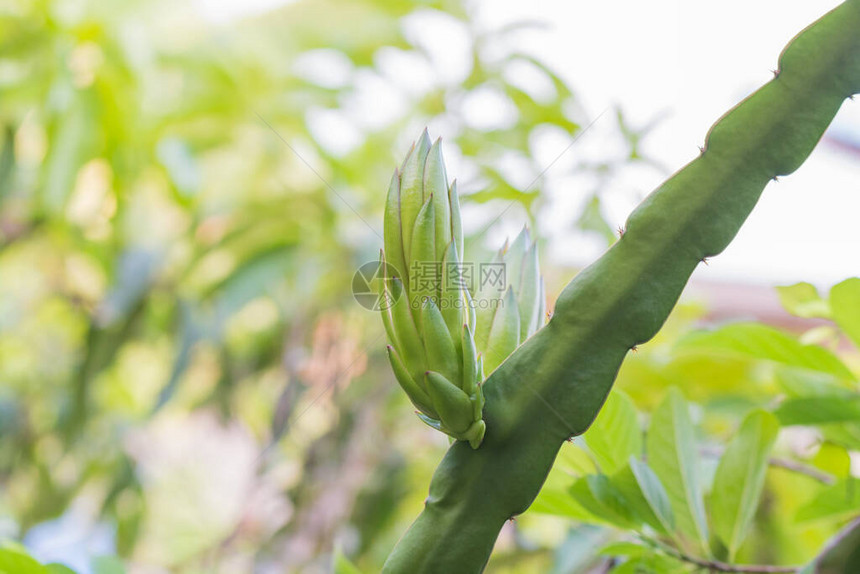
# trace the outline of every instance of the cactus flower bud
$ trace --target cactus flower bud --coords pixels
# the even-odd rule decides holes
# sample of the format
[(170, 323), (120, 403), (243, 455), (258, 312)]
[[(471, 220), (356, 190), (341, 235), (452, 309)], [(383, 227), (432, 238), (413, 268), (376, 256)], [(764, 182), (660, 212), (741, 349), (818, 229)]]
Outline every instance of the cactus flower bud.
[(537, 244), (531, 240), (528, 228), (524, 227), (512, 244), (505, 243), (494, 259), (494, 263), (503, 265), (505, 276), (504, 295), (499, 299), (498, 285), (484, 285), (476, 298), (484, 303), (496, 303), (479, 305), (475, 335), (476, 346), (482, 352), (486, 372), (490, 373), (522, 343), (545, 324), (545, 292), (543, 280), (540, 274)]
[(441, 139), (432, 144), (425, 129), (399, 170), (395, 170), (389, 189), (384, 213), (384, 250), (381, 256), (383, 275), (381, 296), (390, 304), (381, 312), (389, 341), (388, 355), (396, 378), (419, 412), (422, 421), (458, 440), (467, 440), (474, 449), (481, 444), (485, 430), (482, 414), (484, 400), (480, 384), (483, 378), (483, 372), (473, 336), (475, 329), (475, 314), (466, 285), (461, 284), (463, 241), (456, 183), (448, 184), (441, 148)]

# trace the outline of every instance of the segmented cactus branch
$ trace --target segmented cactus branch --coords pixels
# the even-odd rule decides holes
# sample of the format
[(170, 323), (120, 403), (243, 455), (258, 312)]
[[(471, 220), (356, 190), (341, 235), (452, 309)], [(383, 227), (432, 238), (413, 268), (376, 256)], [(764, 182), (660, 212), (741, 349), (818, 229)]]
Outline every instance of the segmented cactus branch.
[(584, 431), (596, 417), (629, 350), (653, 337), (674, 306), (691, 273), (702, 260), (720, 253), (731, 241), (757, 201), (766, 184), (775, 177), (791, 173), (807, 158), (847, 96), (860, 92), (860, 0), (848, 0), (798, 35), (782, 52), (776, 77), (721, 118), (710, 130), (702, 154), (658, 188), (630, 215), (621, 238), (597, 261), (577, 275), (559, 297), (552, 320), (496, 369), (484, 385), (486, 434), (479, 450), (457, 442), (450, 448), (433, 477), (424, 511), (396, 546), (383, 571), (393, 573), (477, 573), (484, 568), (501, 527), (507, 519), (525, 511), (536, 496), (564, 439)]

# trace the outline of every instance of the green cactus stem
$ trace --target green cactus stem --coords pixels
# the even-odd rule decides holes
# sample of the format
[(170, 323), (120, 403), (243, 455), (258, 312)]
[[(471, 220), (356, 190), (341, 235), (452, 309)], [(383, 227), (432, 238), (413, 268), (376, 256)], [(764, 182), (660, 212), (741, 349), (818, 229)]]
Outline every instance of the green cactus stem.
[(860, 0), (848, 0), (798, 35), (782, 52), (776, 77), (721, 118), (710, 130), (702, 154), (649, 195), (629, 217), (623, 237), (596, 262), (576, 276), (558, 298), (553, 318), (494, 371), (484, 384), (486, 433), (482, 447), (475, 451), (458, 442), (450, 448), (433, 477), (424, 510), (397, 545), (385, 565), (384, 572), (409, 574), (476, 573), (483, 570), (501, 527), (507, 519), (525, 511), (536, 496), (564, 439), (587, 430), (602, 405), (628, 350), (654, 336), (674, 306), (691, 273), (703, 259), (718, 254), (731, 242), (770, 179), (793, 172), (809, 155), (845, 99), (860, 91)]

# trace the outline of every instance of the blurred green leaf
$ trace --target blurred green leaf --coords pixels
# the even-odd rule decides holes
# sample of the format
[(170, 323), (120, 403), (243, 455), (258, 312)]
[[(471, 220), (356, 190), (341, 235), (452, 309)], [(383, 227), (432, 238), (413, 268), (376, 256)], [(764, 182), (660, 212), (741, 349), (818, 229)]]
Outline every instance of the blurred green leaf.
[(818, 451), (811, 461), (814, 466), (838, 478), (847, 478), (850, 473), (851, 460), (848, 450), (843, 446), (824, 441), (819, 447)]
[(698, 460), (695, 437), (695, 432), (689, 413), (689, 408), (680, 391), (674, 387), (669, 389), (664, 400), (653, 413), (646, 441), (647, 456), (649, 464), (666, 489), (679, 531), (697, 541), (707, 552), (709, 539), (702, 491), (699, 477)]
[(672, 574), (689, 571), (688, 565), (658, 552), (652, 551), (648, 553), (633, 557), (612, 569), (612, 574)]
[(755, 323), (738, 323), (729, 325), (710, 331), (695, 332), (684, 337), (677, 343), (676, 350), (680, 352), (693, 352), (759, 360), (771, 361), (785, 366), (810, 370), (830, 374), (840, 378), (855, 380), (854, 375), (842, 361), (831, 352), (824, 348), (812, 345), (804, 345), (791, 336), (781, 332), (775, 328)]
[(566, 478), (559, 474), (551, 473), (535, 499), (529, 508), (530, 512), (564, 517), (583, 522), (594, 522), (594, 515), (572, 496), (570, 490), (573, 479)]
[(780, 286), (776, 287), (781, 303), (786, 310), (793, 315), (804, 318), (811, 318), (815, 317), (830, 318), (830, 309), (827, 301), (821, 298), (816, 288), (810, 283), (802, 282), (787, 286)]
[(778, 417), (781, 424), (786, 426), (795, 425), (807, 425), (846, 422), (860, 422), (860, 395), (851, 397), (837, 396), (820, 396), (789, 399), (783, 402), (774, 410), (774, 414)]
[(342, 552), (340, 549), (336, 549), (334, 556), (334, 574), (362, 574), (360, 569), (353, 564)]
[(818, 556), (797, 574), (852, 574), (860, 572), (860, 519), (855, 519), (830, 539)]
[(727, 547), (729, 552), (729, 561), (733, 561), (738, 550), (746, 537), (759, 504), (764, 484), (769, 454), (779, 430), (779, 424), (773, 414), (759, 410), (751, 413), (744, 419), (738, 432), (729, 444), (721, 458), (715, 474), (713, 490), (709, 498), (709, 507), (712, 525), (715, 533)]
[(607, 476), (602, 474), (593, 474), (577, 480), (570, 489), (570, 493), (577, 502), (590, 513), (601, 520), (621, 528), (635, 528), (636, 522), (629, 504), (619, 489), (615, 487)]
[[(628, 494), (628, 489), (622, 488), (628, 500), (633, 501), (634, 510), (650, 525), (657, 531), (673, 536), (675, 529), (675, 520), (670, 501), (666, 490), (655, 473), (648, 464), (631, 456), (629, 460), (629, 471), (633, 478), (638, 492)], [(645, 502), (644, 506), (638, 503), (640, 499)]]
[(621, 390), (616, 389), (611, 392), (596, 419), (583, 436), (590, 451), (604, 474), (611, 475), (626, 465), (628, 460), (631, 456), (638, 457), (642, 455), (642, 432), (639, 426), (636, 409), (629, 397)]
[(581, 572), (595, 561), (594, 547), (606, 538), (607, 533), (606, 529), (588, 524), (583, 524), (570, 529), (565, 539), (557, 548), (554, 553), (553, 567), (549, 574), (573, 574)]
[(651, 551), (648, 547), (632, 542), (621, 541), (623, 542), (612, 542), (603, 547), (599, 552), (600, 555), (611, 556), (622, 556), (633, 557), (640, 556)]
[(597, 469), (588, 454), (580, 447), (566, 442), (562, 447), (550, 472), (538, 495), (529, 508), (529, 512), (533, 512), (567, 517), (584, 522), (594, 522), (594, 516), (579, 503), (570, 493), (570, 489), (578, 477), (596, 473)]
[(609, 244), (613, 243), (617, 238), (615, 232), (608, 224), (601, 210), (602, 203), (598, 195), (594, 195), (585, 205), (581, 214), (576, 223), (580, 230), (594, 232), (598, 234)]
[(860, 348), (860, 278), (850, 278), (836, 285), (831, 289), (829, 297), (833, 318), (845, 334)]
[(125, 574), (126, 571), (122, 561), (118, 558), (114, 556), (100, 556), (94, 558), (92, 561), (92, 566), (93, 574)]
[(838, 481), (834, 484), (823, 488), (808, 502), (797, 511), (796, 519), (800, 522), (806, 522), (816, 520), (837, 520), (855, 516), (860, 513), (860, 480), (854, 477)]
[(47, 159), (44, 188), (42, 194), (42, 205), (50, 215), (60, 215), (74, 187), (78, 171), (86, 159), (92, 139), (92, 128), (95, 122), (85, 94), (75, 94), (70, 107), (59, 119), (52, 137), (52, 145)]
[(8, 547), (4, 548), (0, 548), (0, 573), (7, 574), (50, 574), (50, 571), (33, 558), (17, 548)]
[(13, 178), (15, 169), (15, 158), (14, 145), (15, 131), (11, 125), (6, 125), (3, 131), (2, 149), (0, 149), (0, 204), (9, 192)]

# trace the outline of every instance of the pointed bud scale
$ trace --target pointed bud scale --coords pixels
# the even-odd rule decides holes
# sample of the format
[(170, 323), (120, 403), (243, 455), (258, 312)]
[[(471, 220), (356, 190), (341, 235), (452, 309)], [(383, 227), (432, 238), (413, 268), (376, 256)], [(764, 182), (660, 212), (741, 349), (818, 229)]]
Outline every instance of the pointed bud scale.
[(477, 348), (482, 350), (487, 348), (490, 331), (501, 302), (500, 298), (510, 281), (506, 263), (504, 259), (503, 251), (507, 249), (507, 240), (503, 249), (496, 253), (490, 264), (490, 269), (502, 272), (504, 277), (494, 277), (492, 281), (482, 279), (478, 293), (476, 297), (474, 331)]
[(401, 226), (400, 197), (400, 175), (396, 168), (389, 187), (384, 214), (384, 249), (387, 256), (387, 260), (403, 278), (408, 277), (403, 248), (403, 230)]
[(424, 194), (432, 194), (435, 214), (436, 259), (441, 260), (444, 256), (448, 243), (452, 241), (450, 207), (448, 193), (448, 186), (441, 146), (441, 138), (433, 144), (428, 154), (424, 172)]
[(495, 314), (486, 348), (484, 365), (490, 373), (510, 355), (518, 347), (520, 328), (520, 315), (513, 289), (509, 287)]
[[(482, 413), (485, 402), (481, 383), (479, 382), (475, 397), (473, 401), (473, 417), (477, 420), (482, 418)], [(484, 377), (483, 362), (483, 358), (479, 353), (477, 360), (477, 366), (478, 380), (483, 381)]]
[(466, 394), (470, 396), (474, 394), (478, 389), (478, 370), (477, 355), (474, 341), (468, 325), (463, 324), (462, 331), (461, 344), (463, 360), (463, 389)]
[(396, 378), (407, 395), (415, 406), (429, 415), (438, 417), (432, 405), (432, 401), (425, 391), (419, 386), (408, 372), (393, 347), (389, 345), (387, 348), (388, 357)]
[[(517, 335), (517, 345), (522, 343), (545, 324), (545, 294), (540, 274), (537, 244), (531, 240), (529, 229), (525, 226), (512, 244), (507, 241), (494, 260), (494, 264), (499, 263), (504, 266), (505, 280), (507, 287), (513, 291), (513, 298), (519, 314), (519, 331)], [(485, 303), (479, 306), (478, 323), (475, 329), (475, 339), (479, 350), (487, 351), (487, 367), (490, 372), (508, 356), (499, 357), (506, 351), (511, 352), (516, 346), (511, 347), (509, 339), (500, 345), (500, 320), (506, 325), (510, 323), (511, 318), (499, 319), (504, 307), (511, 308), (507, 301), (509, 293), (501, 302), (496, 294), (495, 299), (499, 304), (495, 305)], [(492, 294), (486, 286), (481, 293), (483, 297), (492, 299)], [(495, 346), (491, 349), (491, 332), (494, 328), (497, 332), (493, 337)]]
[(544, 326), (547, 319), (545, 286), (543, 277), (540, 278), (539, 294), (538, 298), (539, 304), (538, 311), (534, 328), (535, 332)]
[(440, 311), (432, 299), (429, 299), (421, 309), (422, 317), (422, 331), (428, 364), (452, 381), (460, 380), (462, 369), (459, 363), (458, 354), (454, 343)]
[[(419, 412), (422, 421), (458, 440), (467, 440), (475, 449), (479, 446), (486, 427), (481, 418), (484, 398), (480, 386), (483, 371), (477, 358), (475, 342), (472, 336), (477, 320), (471, 293), (463, 287), (460, 277), (464, 241), (456, 181), (449, 186), (442, 153), (441, 139), (432, 144), (426, 129), (410, 150), (400, 169), (395, 170), (389, 189), (385, 207), (384, 253), (380, 260), (389, 262), (388, 273), (403, 275), (384, 279), (383, 296), (395, 303), (382, 311), (383, 322), (391, 345), (389, 356), (395, 376)], [(448, 411), (441, 412), (434, 403), (442, 399)], [(433, 392), (427, 387), (429, 379), (435, 380)], [(428, 378), (424, 373), (428, 370), (436, 374)]]
[(520, 314), (520, 335), (519, 342), (521, 343), (536, 330), (536, 318), (538, 313), (541, 281), (537, 248), (537, 243), (532, 243), (523, 256), (517, 298)]
[(436, 297), (438, 280), (435, 249), (435, 215), (432, 203), (432, 198), (428, 198), (421, 209), (416, 219), (412, 236), (412, 255), (410, 264), (410, 301), (413, 312), (420, 325), (419, 310), (424, 304), (426, 299)]
[(423, 178), (425, 161), (430, 148), (430, 140), (425, 130), (418, 142), (413, 148), (402, 167), (400, 181), (400, 194), (401, 228), (403, 232), (403, 243), (404, 259), (406, 263), (410, 262), (412, 250), (411, 244), (412, 236), (408, 230), (413, 229), (418, 214), (425, 202), (425, 197), (423, 189)]
[(469, 442), (473, 449), (478, 448), (483, 440), (484, 435), (486, 431), (486, 425), (484, 421), (479, 419), (471, 425), (467, 431), (463, 433), (463, 439)]
[(455, 241), (458, 253), (462, 255), (464, 252), (464, 238), (462, 228), (458, 190), (456, 180), (454, 180), (449, 188), (449, 204), (451, 211), (451, 227), (452, 237)]
[(515, 293), (519, 293), (521, 286), (523, 261), (527, 250), (530, 244), (530, 235), (527, 227), (524, 227), (504, 254), (503, 259), (506, 265), (507, 285), (514, 288)]
[(421, 412), (415, 412), (420, 420), (432, 428), (439, 431), (444, 432), (441, 421), (432, 417), (428, 416)]
[(463, 292), (467, 312), (466, 315), (467, 319), (467, 323), (473, 331), (477, 322), (475, 304), (470, 293), (468, 289), (465, 289)]
[(461, 271), (459, 258), (456, 249), (455, 244), (452, 240), (448, 245), (442, 265), (441, 272), (441, 278), (440, 309), (458, 350), (460, 349), (461, 328), (464, 321), (465, 307), (464, 293), (459, 281), (459, 275)]
[(469, 429), (473, 423), (472, 403), (466, 394), (441, 374), (433, 371), (428, 371), (425, 375), (426, 386), (435, 408), (439, 414), (442, 425), (455, 438)]
[[(423, 344), (410, 309), (408, 298), (404, 291), (391, 307), (391, 317), (398, 351), (405, 365), (416, 381), (422, 380), (423, 373), (427, 366)], [(398, 278), (392, 278), (392, 291), (403, 290)]]
[(386, 334), (389, 342), (393, 345), (399, 346), (395, 329), (394, 330), (392, 313), (391, 309), (392, 301), (395, 301), (394, 296), (391, 292), (390, 284), (391, 278), (387, 277), (386, 266), (386, 262), (384, 252), (380, 252), (380, 269), (382, 272), (382, 281), (379, 282), (380, 309)]

